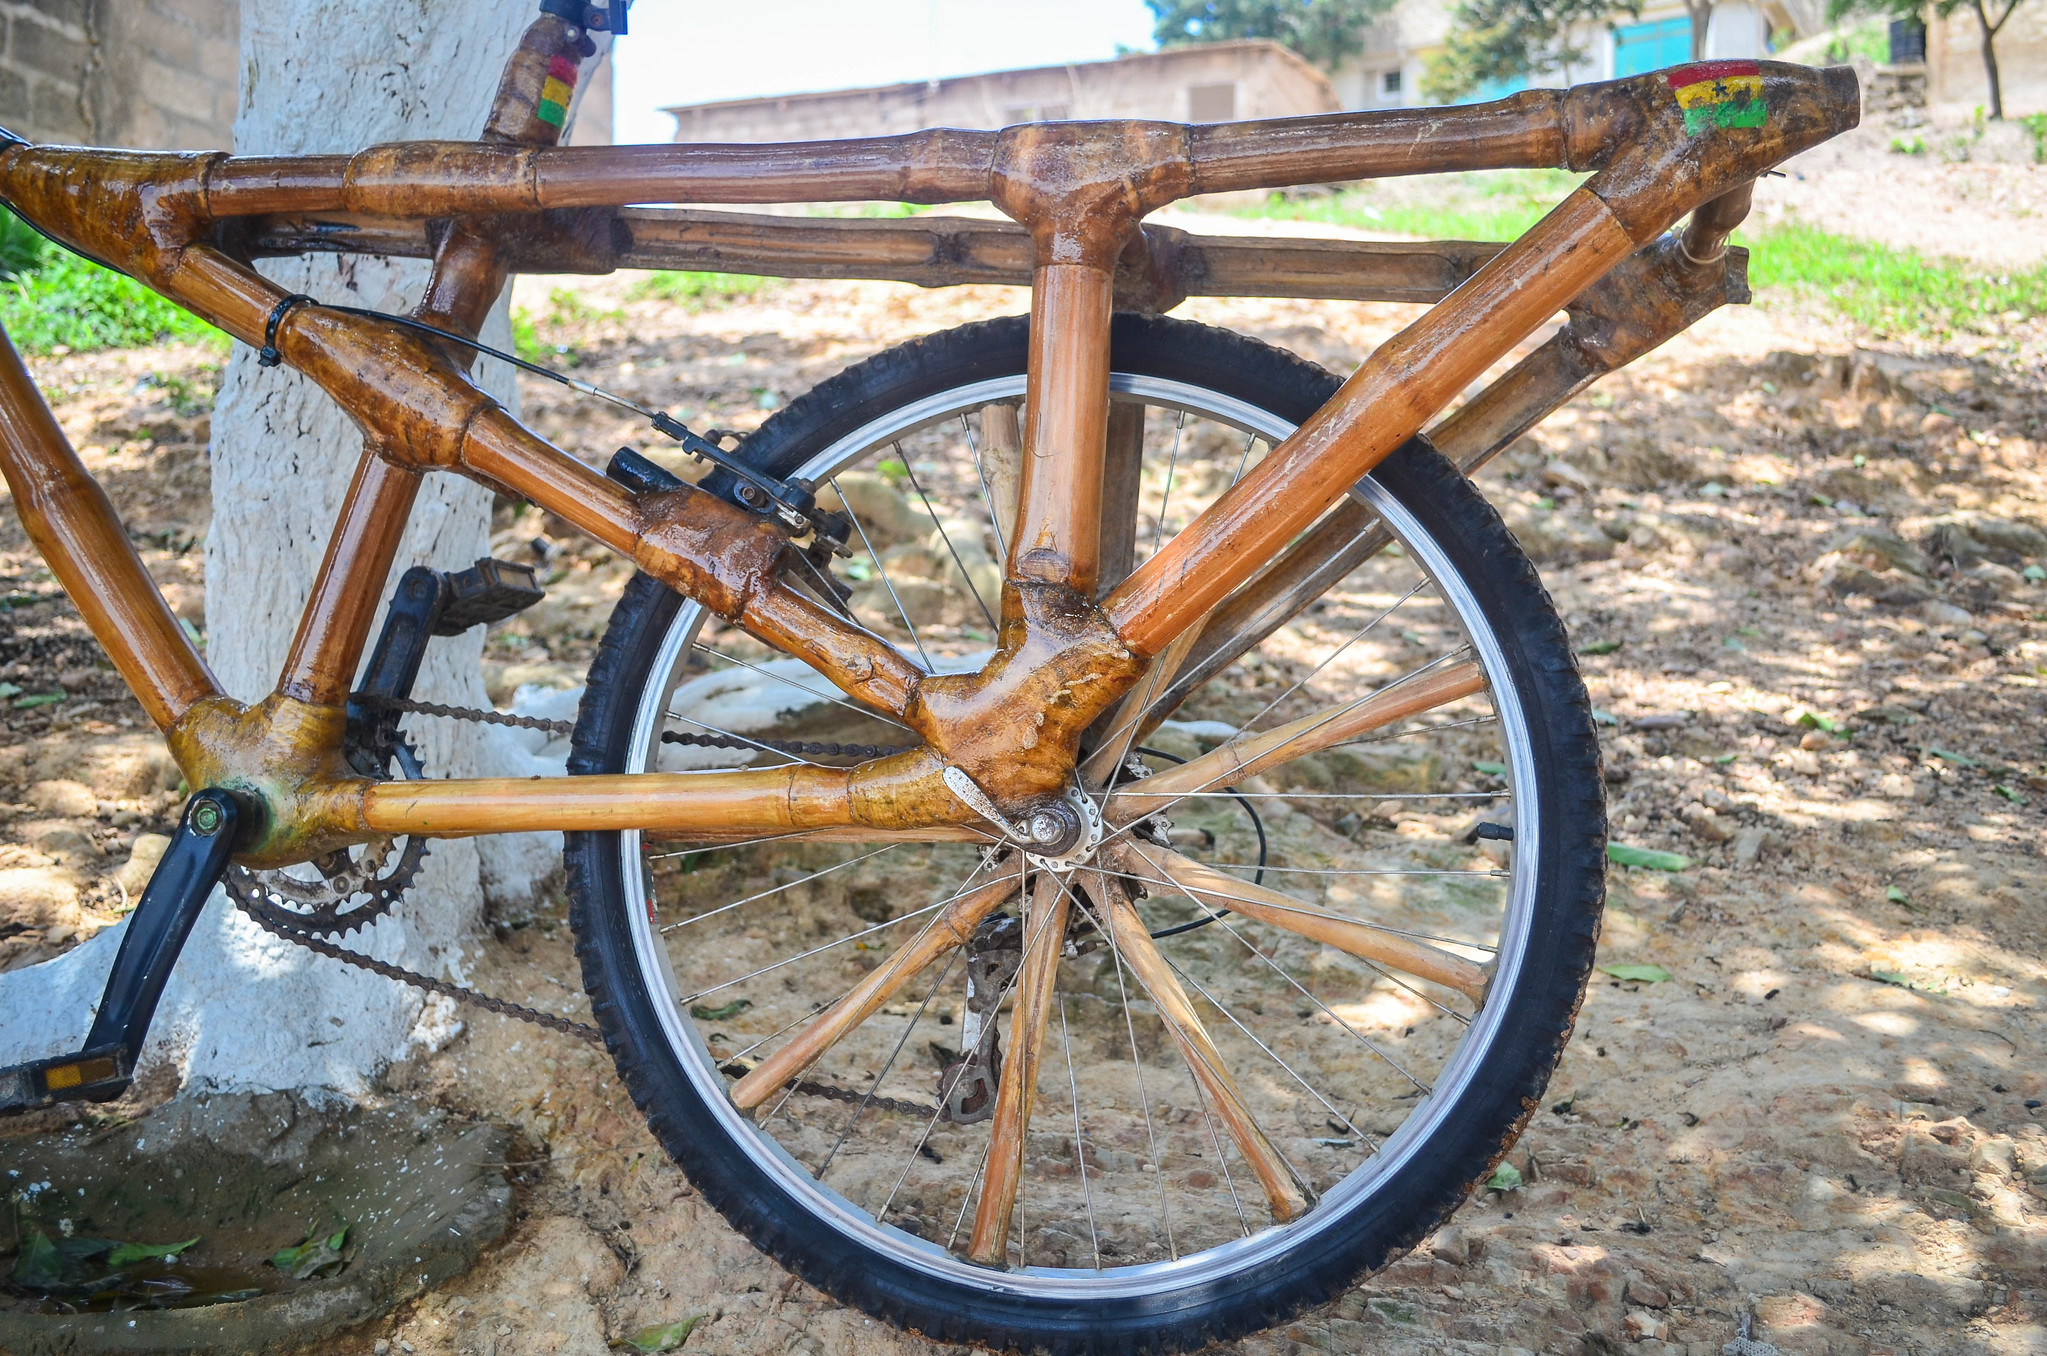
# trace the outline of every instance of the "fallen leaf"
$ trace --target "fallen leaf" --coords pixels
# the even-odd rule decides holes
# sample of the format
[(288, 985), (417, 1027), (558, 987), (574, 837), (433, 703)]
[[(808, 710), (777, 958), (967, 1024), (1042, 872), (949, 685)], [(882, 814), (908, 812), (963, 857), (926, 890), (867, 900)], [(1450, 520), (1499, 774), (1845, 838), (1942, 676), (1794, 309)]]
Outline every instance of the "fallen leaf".
[(1910, 907), (1912, 902), (1907, 893), (1897, 886), (1893, 885), (1886, 888), (1885, 899), (1890, 902)]
[(12, 1275), (15, 1283), (31, 1289), (47, 1290), (61, 1284), (62, 1260), (55, 1244), (42, 1232), (36, 1231), (23, 1240)]
[(1475, 761), (1471, 766), (1477, 771), (1488, 776), (1502, 777), (1506, 775), (1507, 769), (1505, 765), (1497, 762)]
[(1673, 872), (1682, 872), (1692, 864), (1692, 860), (1683, 854), (1610, 842), (1607, 849), (1609, 860), (1615, 864)]
[(2019, 805), (2026, 805), (2028, 802), (2026, 798), (2008, 786), (1997, 784), (1992, 787), (1993, 792), (2009, 802)]
[(65, 700), (65, 694), (59, 692), (32, 695), (18, 698), (13, 703), (14, 709), (29, 709), (62, 702)]
[(22, 690), (18, 685), (10, 682), (0, 682), (0, 699), (12, 698), (20, 694)]
[(692, 1017), (699, 1020), (712, 1021), (725, 1020), (736, 1016), (752, 1006), (751, 1000), (741, 998), (714, 1008), (701, 1005), (693, 1005), (690, 1010)]
[(308, 1279), (327, 1268), (336, 1266), (344, 1261), (341, 1250), (347, 1240), (348, 1226), (322, 1238), (309, 1234), (300, 1244), (280, 1250), (269, 1261), (273, 1267), (299, 1280)]
[(1523, 1175), (1510, 1163), (1501, 1161), (1482, 1184), (1485, 1188), (1504, 1193), (1518, 1189), (1523, 1183)]
[(1595, 724), (1602, 726), (1618, 726), (1618, 717), (1610, 711), (1594, 707), (1592, 713)]
[(113, 1247), (106, 1259), (106, 1266), (110, 1269), (117, 1269), (139, 1261), (152, 1260), (172, 1260), (201, 1241), (198, 1236), (180, 1243), (158, 1245), (137, 1243), (120, 1243)]
[(1977, 768), (1983, 766), (1979, 761), (1967, 755), (1928, 745), (1925, 751), (1927, 755), (1962, 767)]
[(1623, 963), (1599, 966), (1602, 972), (1618, 980), (1648, 983), (1662, 982), (1672, 979), (1671, 974), (1662, 967), (1652, 964)]
[(1578, 648), (1580, 654), (1595, 656), (1610, 654), (1619, 650), (1625, 642), (1609, 639), (1590, 642)]
[(672, 1351), (681, 1347), (692, 1331), (705, 1317), (699, 1314), (671, 1323), (646, 1327), (609, 1344), (615, 1349), (623, 1348), (643, 1353), (659, 1353)]
[(1907, 976), (1899, 973), (1872, 968), (1869, 973), (1871, 978), (1877, 981), (1901, 987), (1911, 988), (1911, 984)]

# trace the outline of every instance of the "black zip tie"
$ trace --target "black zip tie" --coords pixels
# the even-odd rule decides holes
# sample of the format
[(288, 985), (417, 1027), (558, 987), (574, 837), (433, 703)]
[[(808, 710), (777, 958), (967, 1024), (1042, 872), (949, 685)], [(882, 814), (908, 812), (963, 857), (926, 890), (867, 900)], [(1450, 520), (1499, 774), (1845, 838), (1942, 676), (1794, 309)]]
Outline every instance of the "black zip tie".
[(262, 368), (274, 368), (281, 365), (282, 357), (276, 346), (277, 331), (282, 321), (291, 310), (302, 304), (319, 304), (314, 297), (304, 294), (290, 294), (280, 299), (269, 314), (265, 326), (264, 343), (258, 354), (258, 365)]

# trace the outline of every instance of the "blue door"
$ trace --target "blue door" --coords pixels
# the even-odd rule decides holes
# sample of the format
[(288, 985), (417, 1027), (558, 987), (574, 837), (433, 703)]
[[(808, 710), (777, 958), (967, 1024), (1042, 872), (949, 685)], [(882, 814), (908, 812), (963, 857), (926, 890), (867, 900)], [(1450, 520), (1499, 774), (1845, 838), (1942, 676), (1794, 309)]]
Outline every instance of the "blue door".
[(1613, 75), (1617, 78), (1640, 74), (1691, 61), (1691, 23), (1688, 17), (1680, 16), (1660, 21), (1616, 28), (1614, 32), (1615, 55)]

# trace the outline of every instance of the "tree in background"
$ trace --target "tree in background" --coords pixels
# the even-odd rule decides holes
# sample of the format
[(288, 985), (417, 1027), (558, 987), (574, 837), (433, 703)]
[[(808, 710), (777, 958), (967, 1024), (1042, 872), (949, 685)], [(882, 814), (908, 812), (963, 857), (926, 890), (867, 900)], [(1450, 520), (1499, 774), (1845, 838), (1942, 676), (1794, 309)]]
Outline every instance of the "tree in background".
[(1590, 53), (1569, 43), (1570, 30), (1577, 24), (1609, 19), (1618, 14), (1639, 15), (1640, 0), (1471, 0), (1458, 0), (1451, 10), (1451, 25), (1442, 49), (1428, 59), (1422, 83), (1423, 96), (1442, 103), (1463, 97), (1489, 83), (1507, 83), (1560, 72), (1569, 84), (1572, 66), (1586, 63)]
[(1988, 92), (1988, 116), (1993, 119), (2004, 118), (2000, 72), (1995, 45), (1997, 36), (2023, 0), (2005, 0), (2001, 7), (1992, 0), (1912, 0), (1829, 0), (1828, 15), (1830, 22), (1857, 12), (1882, 15), (1892, 19), (1923, 20), (1929, 8), (1933, 15), (1944, 20), (1965, 7), (1974, 14), (1979, 24), (1980, 50), (1986, 73)]
[(1391, 9), (1395, 0), (1145, 0), (1155, 19), (1154, 38), (1161, 48), (1246, 39), (1269, 39), (1284, 45), (1324, 71), (1331, 71), (1363, 50), (1366, 33), (1374, 22)]

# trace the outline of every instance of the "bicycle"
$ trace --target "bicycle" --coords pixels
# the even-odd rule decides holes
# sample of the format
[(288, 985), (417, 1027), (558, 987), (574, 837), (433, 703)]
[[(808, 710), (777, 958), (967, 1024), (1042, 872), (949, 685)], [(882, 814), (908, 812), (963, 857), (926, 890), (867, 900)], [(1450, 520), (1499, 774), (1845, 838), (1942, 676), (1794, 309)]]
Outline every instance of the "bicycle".
[[(5, 1110), (122, 1092), (183, 937), (217, 881), (270, 929), (322, 949), (389, 909), (431, 839), (542, 829), (564, 830), (577, 950), (603, 1041), (658, 1139), (737, 1229), (843, 1303), (940, 1338), (1053, 1350), (1181, 1349), (1274, 1323), (1416, 1245), (1485, 1179), (1536, 1107), (1585, 993), (1603, 901), (1605, 831), (1598, 740), (1562, 624), (1528, 561), (1466, 475), (1575, 391), (1746, 291), (1733, 233), (1759, 174), (1858, 121), (1852, 72), (1727, 61), (1472, 106), (1221, 124), (1062, 123), (801, 145), (556, 147), (589, 34), (623, 10), (547, 0), (508, 67), (482, 139), (296, 158), (161, 155), (12, 144), (0, 153), (0, 199), (63, 245), (119, 268), (324, 388), (363, 425), (366, 448), (275, 693), (250, 707), (223, 697), (11, 350), (0, 351), (0, 463), (33, 539), (198, 790), (132, 920), (83, 1051), (0, 1071)], [(628, 448), (600, 474), (530, 434), (467, 379), (480, 324), (512, 272), (682, 265), (790, 275), (1031, 282), (1031, 315), (973, 324), (871, 357), (780, 410), (736, 449), (607, 392), (706, 465), (694, 483)], [(459, 472), (558, 515), (637, 566), (589, 669), (565, 779), (420, 779), (399, 718), (520, 718), (423, 706), (408, 695), (428, 638), (507, 618), (539, 594), (516, 567), (405, 574), (356, 686), (407, 510), (426, 472)], [(1186, 195), (1440, 170), (1549, 166), (1591, 176), (1510, 245), (1229, 241), (1145, 226), (1144, 215)], [(1156, 313), (1197, 291), (1434, 301), (1346, 380), (1261, 343)], [(250, 261), (315, 248), (431, 257), (428, 300), (401, 318), (281, 294)], [(628, 202), (992, 201), (1017, 223), (808, 221), (622, 207)], [(1440, 412), (1561, 309), (1569, 323), (1447, 418)], [(715, 702), (738, 672), (794, 693), (726, 721)]]

